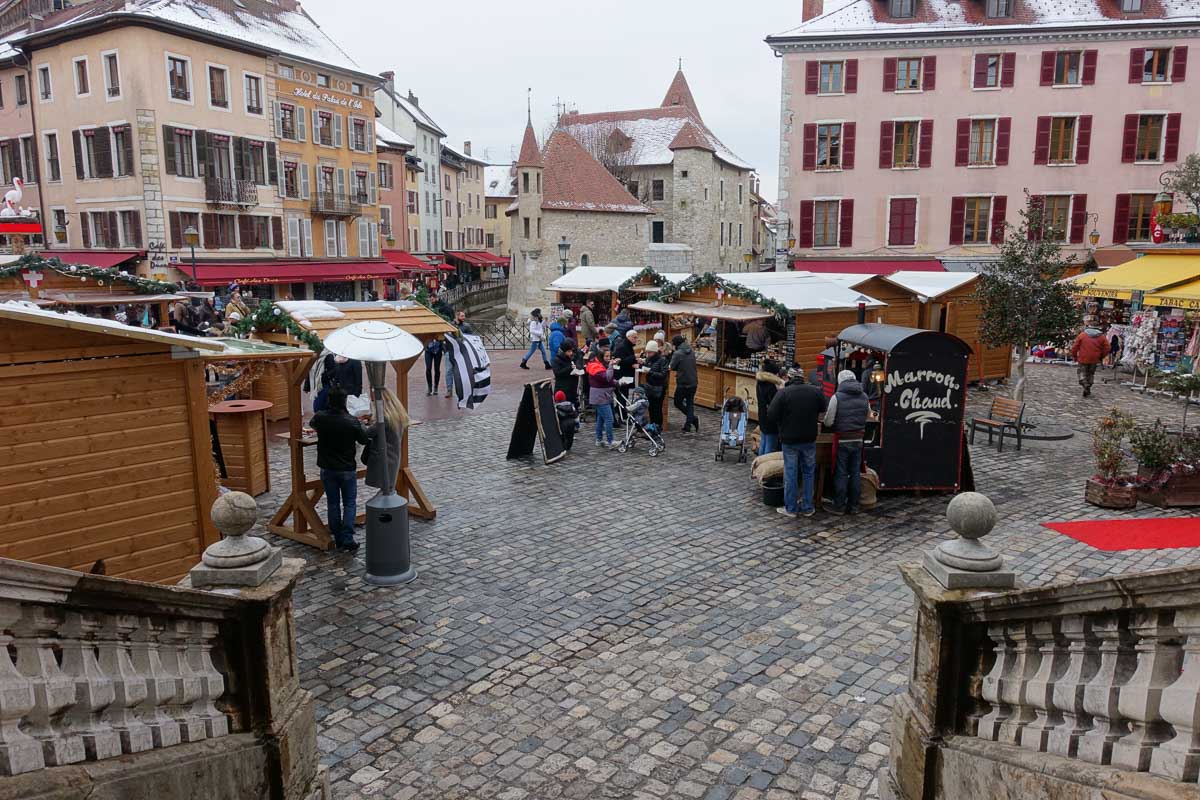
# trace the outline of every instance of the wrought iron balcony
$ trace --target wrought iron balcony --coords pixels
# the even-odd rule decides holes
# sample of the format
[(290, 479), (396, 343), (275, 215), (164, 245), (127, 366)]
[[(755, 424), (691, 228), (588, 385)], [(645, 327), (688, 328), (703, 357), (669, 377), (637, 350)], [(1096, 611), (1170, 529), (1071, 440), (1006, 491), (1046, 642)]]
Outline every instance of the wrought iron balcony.
[(329, 217), (356, 217), (361, 215), (362, 205), (358, 200), (356, 195), (349, 196), (345, 193), (331, 192), (315, 192), (312, 197), (312, 213)]
[(239, 206), (253, 206), (258, 204), (257, 185), (251, 181), (225, 178), (207, 177), (205, 179), (206, 203), (214, 205)]

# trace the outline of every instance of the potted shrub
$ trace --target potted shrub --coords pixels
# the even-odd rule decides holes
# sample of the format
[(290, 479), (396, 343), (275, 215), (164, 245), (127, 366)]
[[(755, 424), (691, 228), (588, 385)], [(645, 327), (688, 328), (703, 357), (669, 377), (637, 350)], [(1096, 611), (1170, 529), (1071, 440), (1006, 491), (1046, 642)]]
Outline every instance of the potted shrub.
[(1139, 461), (1138, 480), (1138, 499), (1160, 507), (1188, 507), (1200, 505), (1200, 435), (1184, 432), (1177, 436), (1171, 436), (1159, 422), (1152, 427), (1131, 433), (1131, 441), (1135, 454)]
[(1115, 407), (1108, 410), (1097, 422), (1092, 431), (1092, 451), (1096, 461), (1096, 472), (1087, 482), (1085, 489), (1085, 499), (1088, 503), (1104, 508), (1122, 509), (1135, 507), (1138, 499), (1135, 481), (1125, 472), (1126, 454), (1122, 447), (1124, 439), (1134, 428), (1134, 418), (1128, 413)]

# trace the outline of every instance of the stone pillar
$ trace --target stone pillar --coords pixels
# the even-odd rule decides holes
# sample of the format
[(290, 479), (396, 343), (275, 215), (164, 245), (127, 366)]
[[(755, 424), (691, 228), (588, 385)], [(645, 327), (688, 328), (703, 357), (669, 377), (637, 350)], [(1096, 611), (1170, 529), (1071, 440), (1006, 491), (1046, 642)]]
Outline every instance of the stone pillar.
[(147, 248), (151, 272), (168, 270), (167, 251), (168, 246), (166, 221), (161, 182), (161, 164), (159, 148), (159, 133), (154, 109), (136, 109), (136, 131), (144, 208), (143, 217), (145, 227)]

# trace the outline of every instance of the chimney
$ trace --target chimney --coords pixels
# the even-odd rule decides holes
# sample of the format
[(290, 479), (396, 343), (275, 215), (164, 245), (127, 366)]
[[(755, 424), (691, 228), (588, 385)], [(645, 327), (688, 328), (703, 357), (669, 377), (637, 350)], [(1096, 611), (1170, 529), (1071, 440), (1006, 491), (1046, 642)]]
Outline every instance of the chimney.
[(464, 141), (464, 151), (465, 155), (470, 156), (472, 155), (471, 141)]
[(803, 0), (802, 15), (802, 20), (807, 21), (822, 15), (823, 11), (823, 0)]
[(419, 101), (418, 97), (414, 95), (410, 88), (408, 91), (407, 100), (413, 105), (419, 107)]
[(394, 87), (395, 81), (394, 82), (395, 73), (392, 71), (384, 71), (379, 74), (384, 84), (389, 91), (394, 91)]

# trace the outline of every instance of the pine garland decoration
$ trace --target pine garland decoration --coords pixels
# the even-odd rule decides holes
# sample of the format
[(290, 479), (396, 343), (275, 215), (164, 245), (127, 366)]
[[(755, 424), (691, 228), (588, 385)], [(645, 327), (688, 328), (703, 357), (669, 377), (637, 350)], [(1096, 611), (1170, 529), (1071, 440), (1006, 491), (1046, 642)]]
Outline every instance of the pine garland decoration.
[(668, 303), (678, 301), (682, 293), (711, 288), (719, 288), (727, 295), (761, 306), (772, 312), (776, 318), (785, 321), (791, 316), (791, 312), (785, 305), (766, 295), (737, 283), (723, 279), (710, 271), (700, 275), (693, 275), (678, 284), (665, 286), (661, 291), (652, 296), (651, 300)]
[(51, 270), (65, 277), (94, 280), (100, 285), (124, 284), (139, 294), (168, 294), (178, 291), (178, 287), (174, 284), (146, 278), (113, 268), (108, 268), (79, 264), (66, 264), (56, 257), (45, 258), (41, 253), (30, 252), (23, 255), (14, 262), (0, 267), (0, 278), (19, 277), (24, 271), (35, 270), (40, 271)]
[(645, 280), (649, 280), (654, 285), (660, 287), (667, 285), (668, 280), (651, 266), (646, 266), (639, 272), (622, 283), (618, 288), (618, 293), (622, 293), (635, 286)]
[(286, 332), (308, 347), (314, 353), (322, 353), (324, 346), (319, 336), (299, 324), (286, 310), (266, 299), (262, 299), (251, 315), (236, 322), (233, 327), (236, 333), (245, 336), (257, 331), (266, 332)]

